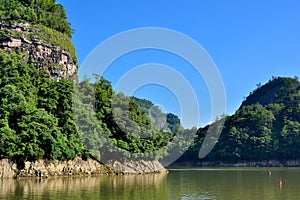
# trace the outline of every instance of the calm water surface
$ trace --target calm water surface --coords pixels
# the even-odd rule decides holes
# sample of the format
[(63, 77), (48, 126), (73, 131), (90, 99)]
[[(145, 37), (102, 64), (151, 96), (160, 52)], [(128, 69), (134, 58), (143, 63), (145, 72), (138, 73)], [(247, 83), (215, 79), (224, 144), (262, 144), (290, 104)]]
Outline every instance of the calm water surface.
[[(267, 168), (219, 169), (208, 169), (183, 168), (179, 169), (171, 169), (169, 174), (144, 175), (126, 176), (111, 176), (93, 177), (51, 178), (42, 180), (34, 179), (6, 179), (0, 180), (0, 199), (45, 199), (54, 200), (58, 199), (69, 200), (76, 200), (101, 199), (108, 200), (112, 199), (123, 200), (143, 200), (152, 199), (157, 200), (172, 199), (180, 199), (184, 200), (193, 199), (199, 199), (203, 200), (214, 199), (227, 200), (242, 199), (240, 200), (252, 199), (271, 200), (300, 199), (300, 168), (277, 168), (271, 169), (273, 175), (269, 176)], [(280, 187), (280, 177), (283, 181)]]

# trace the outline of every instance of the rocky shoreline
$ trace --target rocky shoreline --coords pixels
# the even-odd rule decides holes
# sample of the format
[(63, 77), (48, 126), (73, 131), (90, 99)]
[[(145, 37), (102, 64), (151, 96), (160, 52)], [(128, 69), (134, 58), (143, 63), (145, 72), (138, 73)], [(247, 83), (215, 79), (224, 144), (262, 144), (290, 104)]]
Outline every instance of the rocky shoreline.
[(168, 172), (167, 169), (164, 168), (159, 161), (155, 160), (148, 161), (144, 160), (141, 160), (137, 161), (131, 161), (123, 163), (122, 163), (118, 161), (114, 161), (113, 163), (106, 165), (107, 166), (114, 171), (115, 174), (120, 174), (124, 175), (129, 174), (141, 174), (160, 173), (164, 173)]
[(159, 162), (155, 160), (149, 161), (142, 160), (136, 161), (131, 161), (123, 163), (117, 161), (111, 162), (107, 165), (101, 164), (96, 160), (90, 159), (84, 160), (78, 157), (74, 159), (66, 161), (59, 161), (39, 160), (32, 162), (27, 161), (21, 169), (19, 169), (16, 163), (8, 159), (4, 159), (0, 160), (0, 178), (8, 178), (31, 177), (40, 177), (44, 178), (58, 176), (80, 176), (103, 175), (109, 175), (107, 174), (115, 175), (122, 174), (120, 175), (133, 174), (163, 173), (168, 172)]
[(188, 162), (184, 162), (180, 163), (172, 164), (172, 166), (176, 166), (193, 167), (300, 167), (300, 160), (263, 160), (259, 161), (244, 161), (230, 162), (220, 161), (216, 161)]

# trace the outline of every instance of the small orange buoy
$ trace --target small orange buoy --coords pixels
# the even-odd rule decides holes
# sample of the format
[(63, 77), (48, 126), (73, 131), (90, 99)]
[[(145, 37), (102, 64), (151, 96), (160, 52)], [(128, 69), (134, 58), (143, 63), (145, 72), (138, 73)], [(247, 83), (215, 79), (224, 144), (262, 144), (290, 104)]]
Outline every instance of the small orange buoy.
[(280, 185), (280, 189), (282, 189), (282, 183), (283, 185), (282, 178), (280, 178), (279, 185)]

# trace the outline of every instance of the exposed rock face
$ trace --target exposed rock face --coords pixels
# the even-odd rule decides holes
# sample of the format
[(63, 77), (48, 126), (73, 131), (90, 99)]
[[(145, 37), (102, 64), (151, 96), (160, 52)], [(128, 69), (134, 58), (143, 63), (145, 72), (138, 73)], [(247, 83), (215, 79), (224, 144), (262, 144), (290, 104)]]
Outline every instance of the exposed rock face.
[(119, 162), (120, 161), (115, 161), (107, 166), (113, 168), (115, 173), (118, 174), (141, 174), (154, 173), (158, 173), (167, 172), (167, 170), (156, 160), (148, 161), (142, 160), (138, 160), (140, 161), (131, 161), (123, 163)]
[(65, 161), (57, 161), (53, 162), (48, 160), (39, 160), (32, 162), (25, 162), (23, 169), (18, 169), (16, 164), (10, 160), (6, 159), (0, 160), (0, 178), (27, 177), (39, 177), (60, 176), (84, 175), (109, 174), (136, 174), (157, 173), (168, 172), (157, 160), (151, 161), (146, 161), (142, 160), (138, 161), (133, 161), (122, 163), (116, 161), (111, 164), (106, 166), (101, 164), (97, 161), (92, 159), (83, 160), (80, 158), (74, 158), (76, 159)]
[[(16, 23), (12, 24), (9, 22), (0, 22), (0, 48), (7, 52), (13, 51), (16, 52), (23, 52), (27, 57), (27, 62), (32, 64), (36, 66), (36, 68), (43, 70), (47, 73), (52, 77), (58, 79), (64, 77), (72, 81), (76, 80), (77, 76), (77, 64), (75, 52), (73, 45), (68, 37), (60, 33), (50, 29), (43, 27), (44, 30), (39, 30), (41, 26), (33, 25), (26, 23)], [(72, 49), (72, 53), (66, 50), (67, 49)], [(49, 30), (48, 34), (45, 30)], [(61, 46), (57, 45), (61, 42)], [(63, 45), (65, 49), (62, 48)], [(59, 38), (60, 42), (57, 38)]]
[(24, 177), (38, 177), (59, 176), (82, 175), (102, 174), (109, 172), (106, 167), (102, 165), (96, 161), (91, 159), (83, 160), (80, 158), (74, 158), (76, 159), (65, 161), (58, 161), (54, 162), (46, 160), (38, 160), (34, 162), (25, 162), (25, 165), (23, 169), (19, 170), (16, 164), (11, 161), (7, 159), (0, 160), (0, 178)]
[(54, 162), (42, 160), (40, 160), (33, 162), (25, 162), (25, 167), (18, 172), (17, 176), (20, 177), (28, 177), (33, 176), (46, 177), (50, 176), (81, 175), (101, 174), (105, 171), (103, 169), (103, 165), (102, 165), (96, 161), (91, 159), (89, 159), (85, 161), (80, 158), (74, 158), (76, 159), (65, 161), (58, 161)]
[(0, 178), (6, 178), (15, 177), (16, 175), (17, 170), (18, 172), (17, 165), (11, 161), (7, 159), (2, 159), (4, 160), (0, 160)]

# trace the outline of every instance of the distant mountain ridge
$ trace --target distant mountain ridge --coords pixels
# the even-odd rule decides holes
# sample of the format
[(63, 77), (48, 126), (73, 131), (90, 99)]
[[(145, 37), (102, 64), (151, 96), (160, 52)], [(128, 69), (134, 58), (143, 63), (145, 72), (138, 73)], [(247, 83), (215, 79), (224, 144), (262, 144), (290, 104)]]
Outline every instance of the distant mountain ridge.
[(176, 133), (179, 129), (183, 129), (182, 125), (181, 127), (181, 122), (178, 116), (174, 114), (170, 113), (163, 113), (159, 107), (155, 105), (150, 101), (145, 99), (141, 99), (136, 97), (132, 97), (135, 101), (140, 107), (143, 111), (147, 113), (151, 118), (152, 123), (158, 128), (156, 129), (166, 132), (171, 132)]

